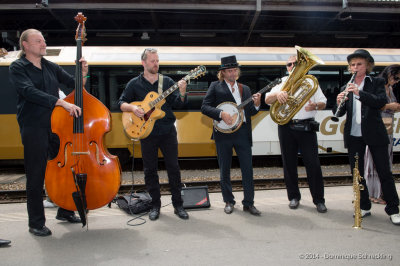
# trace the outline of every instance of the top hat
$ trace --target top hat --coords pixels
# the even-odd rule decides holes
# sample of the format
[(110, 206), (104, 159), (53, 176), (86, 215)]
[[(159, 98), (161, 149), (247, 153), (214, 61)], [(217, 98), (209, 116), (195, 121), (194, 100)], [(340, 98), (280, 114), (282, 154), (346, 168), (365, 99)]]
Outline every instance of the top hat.
[(354, 58), (363, 58), (372, 63), (374, 63), (374, 59), (373, 58), (367, 50), (361, 49), (357, 49), (357, 50), (353, 52), (353, 54), (348, 55), (347, 58), (348, 63)]
[(239, 67), (239, 64), (237, 63), (236, 56), (234, 55), (230, 56), (229, 56), (221, 58), (221, 67), (218, 69), (221, 70), (226, 69)]

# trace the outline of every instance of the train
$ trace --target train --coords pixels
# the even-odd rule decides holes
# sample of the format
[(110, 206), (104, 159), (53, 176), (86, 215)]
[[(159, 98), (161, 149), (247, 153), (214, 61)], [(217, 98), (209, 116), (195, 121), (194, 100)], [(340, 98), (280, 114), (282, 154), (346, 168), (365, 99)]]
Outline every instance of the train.
[[(176, 81), (188, 74), (190, 70), (200, 65), (206, 66), (206, 75), (189, 83), (187, 88), (188, 104), (184, 110), (175, 110), (179, 158), (216, 157), (216, 148), (211, 136), (213, 128), (212, 120), (201, 113), (200, 108), (204, 97), (211, 82), (216, 80), (221, 57), (235, 55), (241, 67), (241, 74), (239, 81), (249, 86), (254, 94), (277, 78), (287, 75), (285, 64), (288, 57), (296, 53), (295, 48), (284, 47), (153, 47), (158, 50), (160, 61), (160, 73), (169, 76)], [(85, 89), (99, 99), (111, 111), (112, 121), (112, 129), (104, 138), (105, 145), (112, 153), (134, 155), (135, 159), (141, 157), (140, 142), (132, 140), (125, 134), (122, 124), (122, 114), (118, 106), (118, 100), (128, 81), (143, 71), (140, 58), (141, 54), (146, 47), (136, 46), (119, 46), (109, 47), (85, 46), (82, 53), (89, 63), (89, 77)], [(322, 89), (327, 98), (327, 107), (317, 113), (316, 120), (320, 122), (320, 130), (318, 136), (319, 154), (331, 155), (348, 153), (343, 144), (344, 116), (337, 123), (331, 120), (333, 106), (340, 89), (350, 78), (347, 66), (347, 55), (353, 53), (355, 48), (305, 48), (323, 60), (325, 64), (316, 66), (308, 72), (317, 78)], [(8, 76), (9, 66), (17, 58), (19, 51), (12, 51), (0, 58), (0, 124), (0, 160), (8, 160), (23, 159), (23, 149), (16, 117), (16, 91), (11, 87)], [(252, 117), (253, 132), (253, 156), (280, 155), (280, 149), (276, 125), (269, 115), (269, 106), (263, 103), (264, 97), (259, 114)], [(68, 72), (73, 74), (75, 70), (76, 47), (70, 46), (47, 47), (47, 59), (60, 65)], [(368, 49), (375, 59), (375, 67), (372, 75), (377, 75), (388, 65), (400, 62), (400, 49)], [(396, 113), (394, 132), (394, 152), (400, 151), (400, 117)], [(67, 94), (71, 93), (73, 88), (60, 87)]]

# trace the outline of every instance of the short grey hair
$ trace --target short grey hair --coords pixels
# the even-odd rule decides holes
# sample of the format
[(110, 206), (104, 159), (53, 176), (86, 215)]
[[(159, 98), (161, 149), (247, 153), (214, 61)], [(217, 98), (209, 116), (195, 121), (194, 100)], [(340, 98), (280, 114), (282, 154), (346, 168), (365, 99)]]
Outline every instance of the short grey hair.
[(143, 52), (141, 56), (141, 60), (145, 61), (147, 58), (148, 53), (152, 53), (154, 54), (158, 52), (157, 49), (153, 48), (146, 48)]

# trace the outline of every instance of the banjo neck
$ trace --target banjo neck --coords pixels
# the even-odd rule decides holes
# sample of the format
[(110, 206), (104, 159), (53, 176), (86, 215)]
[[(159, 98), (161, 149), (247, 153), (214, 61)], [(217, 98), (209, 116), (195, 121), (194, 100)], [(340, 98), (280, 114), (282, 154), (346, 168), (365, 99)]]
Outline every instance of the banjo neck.
[[(281, 80), (279, 77), (272, 82), (260, 90), (261, 91), (256, 92), (261, 94), (272, 89), (275, 86), (281, 82)], [(246, 105), (252, 101), (254, 101), (253, 100), (252, 96), (244, 101), (239, 105), (236, 107), (240, 110), (243, 109)]]

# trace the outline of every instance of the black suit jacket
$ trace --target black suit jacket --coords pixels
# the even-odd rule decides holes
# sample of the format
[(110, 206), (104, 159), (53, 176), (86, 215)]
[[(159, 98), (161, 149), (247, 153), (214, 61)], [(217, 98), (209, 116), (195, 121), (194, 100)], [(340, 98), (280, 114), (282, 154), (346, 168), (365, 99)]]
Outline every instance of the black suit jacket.
[[(386, 129), (383, 123), (381, 115), (381, 108), (387, 103), (387, 99), (384, 84), (384, 80), (381, 78), (370, 78), (366, 77), (363, 90), (359, 92), (360, 98), (358, 99), (362, 102), (361, 117), (361, 126), (362, 138), (367, 145), (385, 145), (389, 144), (389, 141)], [(344, 129), (344, 144), (347, 149), (348, 146), (352, 123), (353, 107), (353, 95), (349, 94), (348, 99), (338, 115), (339, 117), (346, 114), (346, 121)], [(337, 108), (337, 104), (332, 112), (335, 113)], [(344, 90), (346, 86), (341, 88)]]
[[(226, 101), (236, 103), (232, 94), (228, 86), (225, 81), (216, 81), (212, 82), (203, 101), (201, 108), (202, 113), (215, 120), (220, 121), (221, 119), (219, 116), (222, 110), (215, 107), (221, 103)], [(252, 135), (251, 116), (256, 114), (259, 111), (255, 108), (253, 100), (245, 106), (244, 110), (246, 119), (246, 123), (242, 123), (242, 127), (246, 127), (248, 134), (248, 140), (252, 146)], [(243, 85), (242, 102), (252, 96), (249, 86)], [(223, 133), (218, 131), (214, 129), (213, 132), (212, 138), (217, 139), (226, 136), (227, 133)]]

